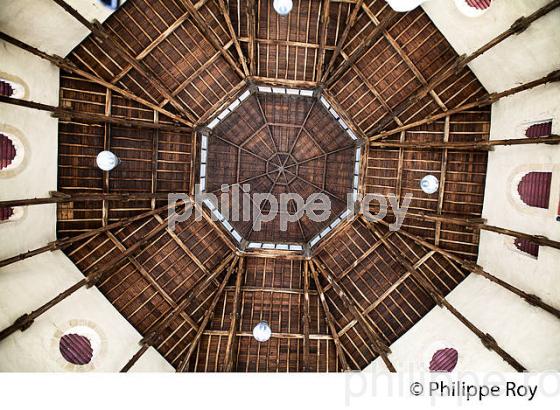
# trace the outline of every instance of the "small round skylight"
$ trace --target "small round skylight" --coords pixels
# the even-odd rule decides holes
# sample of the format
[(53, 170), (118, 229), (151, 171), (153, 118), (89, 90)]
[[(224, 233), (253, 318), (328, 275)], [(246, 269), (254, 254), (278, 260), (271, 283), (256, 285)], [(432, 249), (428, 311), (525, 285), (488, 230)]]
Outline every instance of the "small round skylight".
[(265, 321), (261, 321), (254, 327), (253, 331), (253, 335), (255, 339), (259, 342), (265, 342), (269, 340), (271, 336), (272, 332), (270, 327), (269, 324)]
[(421, 180), (420, 185), (422, 191), (428, 194), (432, 194), (438, 191), (439, 185), (439, 183), (438, 178), (432, 175), (427, 175)]
[(106, 171), (110, 171), (114, 169), (120, 162), (118, 158), (115, 154), (110, 151), (103, 151), (98, 154), (96, 159), (97, 165), (101, 170)]
[(274, 0), (273, 6), (276, 12), (281, 15), (285, 16), (289, 14), (293, 7), (293, 1), (291, 0)]

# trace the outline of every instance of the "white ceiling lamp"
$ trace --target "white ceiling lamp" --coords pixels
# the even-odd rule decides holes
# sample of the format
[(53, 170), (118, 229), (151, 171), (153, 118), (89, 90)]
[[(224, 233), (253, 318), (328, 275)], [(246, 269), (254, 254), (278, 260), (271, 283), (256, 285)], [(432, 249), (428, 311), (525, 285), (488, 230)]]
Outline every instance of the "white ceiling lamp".
[(291, 0), (274, 0), (273, 5), (274, 8), (277, 13), (282, 16), (285, 16), (289, 14), (293, 7), (293, 1)]
[(259, 342), (265, 342), (269, 340), (271, 336), (272, 332), (270, 327), (266, 321), (261, 321), (254, 327), (253, 331), (253, 335), (255, 339)]
[(427, 0), (386, 0), (387, 2), (394, 11), (399, 12), (407, 12), (412, 10), (416, 8), (426, 1)]
[(422, 191), (428, 194), (432, 194), (438, 191), (439, 185), (439, 183), (438, 178), (432, 175), (427, 175), (421, 180), (420, 185)]
[(106, 171), (112, 171), (115, 167), (119, 165), (120, 161), (116, 155), (110, 151), (101, 151), (97, 156), (96, 161), (97, 165), (101, 170)]

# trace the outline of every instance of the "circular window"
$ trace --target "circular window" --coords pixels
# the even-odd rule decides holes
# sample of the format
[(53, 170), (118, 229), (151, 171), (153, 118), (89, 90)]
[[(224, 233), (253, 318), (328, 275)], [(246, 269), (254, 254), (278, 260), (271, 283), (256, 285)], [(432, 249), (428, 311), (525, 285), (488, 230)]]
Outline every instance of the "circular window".
[(453, 348), (445, 348), (436, 351), (433, 355), (429, 365), (429, 370), (432, 372), (451, 372), (456, 367), (458, 360), (458, 351)]
[(265, 342), (269, 340), (271, 336), (272, 332), (270, 327), (268, 323), (266, 321), (262, 321), (256, 325), (253, 330), (253, 335), (255, 339), (259, 342)]
[(420, 186), (423, 192), (424, 192), (428, 194), (432, 194), (438, 191), (439, 185), (439, 183), (438, 178), (432, 175), (426, 175), (420, 182)]
[(100, 350), (101, 339), (97, 333), (91, 328), (84, 326), (77, 326), (66, 331), (61, 337), (59, 341), (59, 349), (60, 353), (65, 360), (71, 364), (81, 366), (89, 364)]

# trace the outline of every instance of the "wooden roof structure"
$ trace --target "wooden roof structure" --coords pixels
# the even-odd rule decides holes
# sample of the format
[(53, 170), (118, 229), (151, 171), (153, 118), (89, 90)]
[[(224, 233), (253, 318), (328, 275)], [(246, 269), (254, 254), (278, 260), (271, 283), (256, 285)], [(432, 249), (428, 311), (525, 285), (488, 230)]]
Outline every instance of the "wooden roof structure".
[[(507, 234), (521, 234), (489, 226), (480, 219), (484, 197), (491, 104), (497, 99), (560, 78), (558, 72), (499, 94), (489, 94), (465, 64), (558, 6), (557, 0), (517, 24), (469, 57), (458, 55), (420, 7), (408, 13), (396, 13), (382, 0), (295, 0), (292, 12), (285, 18), (273, 12), (271, 0), (129, 0), (103, 24), (88, 21), (61, 0), (53, 0), (93, 32), (65, 58), (48, 55), (4, 34), (0, 37), (60, 66), (60, 107), (11, 101), (16, 104), (49, 111), (59, 118), (59, 192), (50, 198), (22, 201), (22, 205), (58, 202), (58, 242), (2, 262), (0, 266), (49, 250), (62, 249), (83, 273), (85, 279), (0, 333), (0, 340), (17, 330), (24, 330), (47, 309), (83, 286), (97, 286), (118, 311), (144, 336), (138, 352), (122, 369), (126, 372), (152, 345), (179, 371), (215, 372), (340, 371), (362, 369), (379, 356), (393, 372), (389, 346), (437, 305), (448, 310), (480, 338), (481, 342), (518, 370), (525, 368), (489, 335), (481, 331), (444, 299), (470, 272), (481, 275), (560, 318), (558, 310), (495, 277), (476, 264), (480, 228)], [(322, 95), (358, 137), (361, 150), (359, 193), (414, 195), (402, 230), (390, 232), (386, 221), (371, 223), (361, 216), (341, 223), (307, 253), (242, 249), (205, 208), (203, 220), (178, 223), (175, 232), (167, 228), (166, 194), (178, 191), (193, 194), (199, 176), (201, 139), (208, 123), (246, 89), (260, 85), (317, 90), (311, 98), (253, 93), (240, 111), (216, 127), (211, 136), (216, 144), (209, 152), (208, 191), (256, 177), (258, 191), (288, 189), (307, 194), (335, 187), (335, 197), (351, 190), (356, 148), (318, 102)], [(260, 234), (238, 226), (248, 238), (261, 241), (306, 242), (325, 226), (305, 221), (281, 236), (274, 225)], [(294, 181), (274, 167), (275, 155), (288, 153), (295, 129), (303, 130), (289, 166), (301, 168)], [(110, 148), (123, 162), (113, 172), (102, 172), (94, 166), (97, 152)], [(272, 339), (261, 344), (252, 337), (252, 328), (263, 319), (272, 326)], [(438, 177), (441, 189), (433, 196), (420, 191), (419, 180), (428, 173)], [(235, 156), (239, 151), (262, 158), (249, 164)], [(306, 168), (301, 162), (328, 154), (323, 161)], [(545, 238), (530, 238), (551, 247), (560, 245)], [(273, 184), (280, 176), (286, 179), (286, 185)], [(553, 136), (532, 143), (558, 141)], [(270, 149), (272, 142), (285, 148)]]
[[(254, 229), (254, 223), (260, 215), (254, 215), (251, 219), (230, 222), (247, 242), (306, 244), (347, 209), (347, 194), (352, 193), (356, 148), (355, 142), (316, 98), (297, 95), (256, 92), (239, 105), (232, 114), (213, 129), (208, 144), (208, 154), (206, 176), (206, 192), (221, 194), (223, 185), (230, 187), (247, 185), (242, 191), (251, 195), (255, 193), (269, 193), (279, 201), (281, 194), (298, 194), (305, 200), (315, 193), (323, 193), (330, 201), (331, 217), (322, 222), (313, 222), (305, 215), (296, 222), (290, 222), (284, 232), (280, 227), (281, 212), (271, 221), (262, 223), (260, 230)], [(263, 204), (263, 213), (270, 211), (270, 203)], [(232, 199), (226, 213), (230, 215)], [(287, 210), (294, 212), (292, 207)]]

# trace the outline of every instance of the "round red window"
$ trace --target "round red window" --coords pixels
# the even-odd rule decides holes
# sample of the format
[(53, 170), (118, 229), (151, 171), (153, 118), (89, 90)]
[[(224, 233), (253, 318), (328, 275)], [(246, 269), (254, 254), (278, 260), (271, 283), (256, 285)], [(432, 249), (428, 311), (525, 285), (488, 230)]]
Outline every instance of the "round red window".
[(62, 336), (59, 343), (59, 349), (64, 359), (73, 364), (78, 365), (84, 365), (90, 363), (93, 357), (93, 349), (90, 340), (84, 336), (71, 333), (73, 334), (67, 334)]

